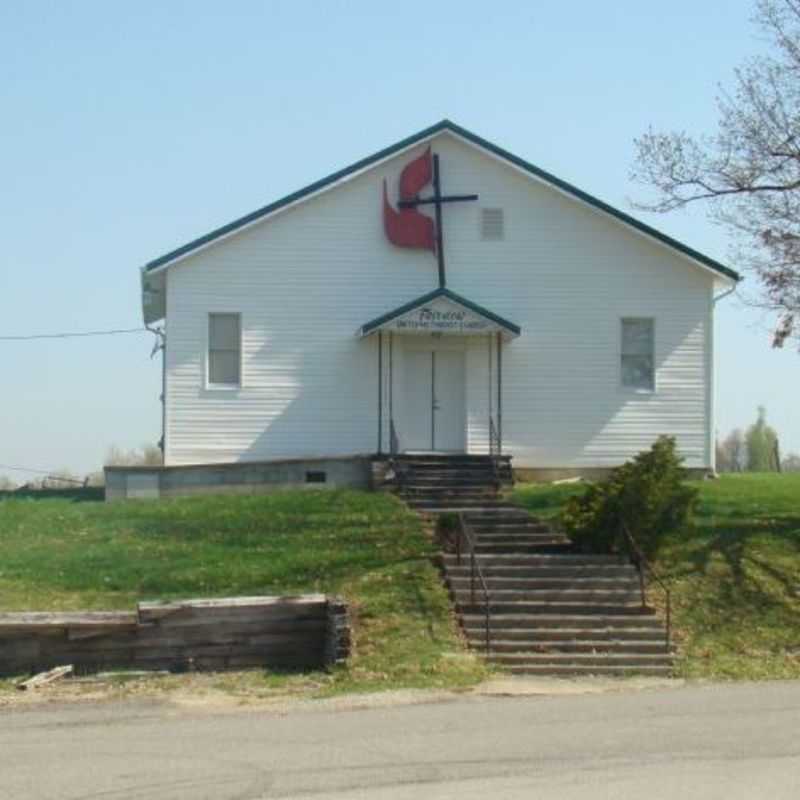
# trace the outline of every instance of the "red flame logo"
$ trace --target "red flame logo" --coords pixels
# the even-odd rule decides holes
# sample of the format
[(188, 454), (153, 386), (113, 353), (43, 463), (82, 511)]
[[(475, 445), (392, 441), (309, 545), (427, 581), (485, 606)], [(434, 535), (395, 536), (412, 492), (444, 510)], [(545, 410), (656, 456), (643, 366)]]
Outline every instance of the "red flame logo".
[[(386, 181), (384, 179), (383, 192), (383, 216), (385, 233), (390, 242), (399, 247), (431, 250), (435, 253), (435, 228), (434, 221), (414, 208), (401, 208), (396, 210), (389, 201)], [(399, 187), (400, 200), (413, 200), (425, 185), (431, 182), (433, 173), (431, 151), (429, 146), (422, 155), (404, 167), (400, 176)]]

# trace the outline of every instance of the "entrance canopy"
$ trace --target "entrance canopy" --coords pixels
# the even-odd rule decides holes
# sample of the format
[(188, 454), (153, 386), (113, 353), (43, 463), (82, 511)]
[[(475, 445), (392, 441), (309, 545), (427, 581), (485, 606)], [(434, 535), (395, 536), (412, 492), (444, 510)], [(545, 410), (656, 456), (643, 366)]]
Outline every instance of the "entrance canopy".
[(520, 327), (492, 312), (446, 288), (439, 288), (375, 319), (362, 326), (358, 333), (363, 337), (383, 331), (405, 334), (477, 335), (499, 333), (505, 341), (518, 337), (521, 333)]

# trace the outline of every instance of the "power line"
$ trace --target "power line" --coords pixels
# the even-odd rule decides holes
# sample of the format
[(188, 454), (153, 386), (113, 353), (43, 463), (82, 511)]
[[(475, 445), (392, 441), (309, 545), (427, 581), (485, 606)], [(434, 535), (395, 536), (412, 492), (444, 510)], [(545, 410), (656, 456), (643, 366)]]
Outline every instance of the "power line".
[(55, 474), (56, 470), (44, 470), (32, 468), (9, 465), (4, 464), (0, 464), (0, 469), (44, 475), (54, 480), (61, 481), (83, 485), (85, 481), (68, 477), (61, 477)]
[(0, 464), (0, 469), (6, 469), (14, 471), (19, 471), (26, 472), (49, 475), (52, 471), (10, 465)]
[(116, 329), (95, 331), (77, 332), (64, 332), (60, 333), (44, 334), (0, 336), (0, 340), (11, 341), (15, 341), (45, 339), (59, 339), (79, 337), (87, 337), (137, 333), (146, 333), (149, 329), (142, 327), (127, 329)]

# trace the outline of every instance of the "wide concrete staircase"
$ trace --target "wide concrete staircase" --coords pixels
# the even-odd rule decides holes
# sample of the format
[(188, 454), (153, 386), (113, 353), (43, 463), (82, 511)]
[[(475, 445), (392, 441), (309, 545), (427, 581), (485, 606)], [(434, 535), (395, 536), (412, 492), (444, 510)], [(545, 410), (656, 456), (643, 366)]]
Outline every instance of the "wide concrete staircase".
[(511, 483), (512, 477), (510, 456), (500, 456), (495, 462), (487, 456), (475, 455), (449, 455), (426, 454), (397, 456), (394, 461), (394, 485), (398, 492), (411, 507), (421, 512), (434, 513), (454, 509), (473, 509), (507, 507), (498, 494), (500, 487)]
[(663, 623), (652, 610), (643, 605), (636, 568), (622, 557), (584, 554), (574, 551), (568, 540), (545, 523), (503, 499), (500, 488), (511, 479), (510, 459), (505, 458), (497, 468), (486, 456), (406, 456), (396, 463), (397, 491), (414, 508), (423, 513), (459, 512), (466, 529), (459, 534), (461, 555), (449, 551), (442, 556), (444, 574), (470, 647), (488, 654), (488, 659), (514, 673), (547, 675), (614, 674), (669, 675), (673, 663)]

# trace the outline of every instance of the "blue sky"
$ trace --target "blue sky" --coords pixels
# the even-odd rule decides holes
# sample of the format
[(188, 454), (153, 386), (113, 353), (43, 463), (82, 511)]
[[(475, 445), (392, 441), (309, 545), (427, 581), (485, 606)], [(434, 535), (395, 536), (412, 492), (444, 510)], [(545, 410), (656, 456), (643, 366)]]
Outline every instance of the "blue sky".
[[(629, 181), (634, 138), (649, 127), (713, 131), (718, 83), (730, 83), (735, 65), (764, 46), (750, 22), (752, 3), (739, 0), (595, 3), (376, 2), (50, 3), (27, 0), (0, 5), (0, 168), (4, 189), (0, 196), (0, 336), (140, 326), (138, 266), (167, 250), (446, 117), (623, 209), (642, 191)], [(149, 334), (90, 339), (0, 343), (4, 379), (0, 464), (87, 471), (99, 467), (109, 446), (133, 447), (157, 441), (159, 434), (159, 360), (150, 360)], [(794, 350), (771, 351), (768, 320), (729, 298), (719, 306), (717, 321), (717, 423), (721, 432), (750, 423), (763, 403), (787, 450), (800, 451), (800, 422), (794, 410), (800, 387), (800, 357)], [(637, 215), (715, 258), (728, 260), (728, 238), (698, 210), (665, 216)]]

